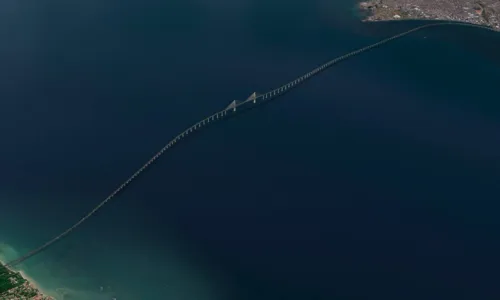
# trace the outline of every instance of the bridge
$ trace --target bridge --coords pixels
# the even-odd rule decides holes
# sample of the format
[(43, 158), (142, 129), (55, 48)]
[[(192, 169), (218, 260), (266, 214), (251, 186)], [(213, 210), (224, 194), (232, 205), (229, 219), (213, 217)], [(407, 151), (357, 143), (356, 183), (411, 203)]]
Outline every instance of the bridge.
[(420, 26), (382, 40), (378, 42), (348, 53), (325, 63), (305, 74), (277, 88), (262, 94), (252, 93), (249, 97), (242, 101), (234, 100), (226, 107), (192, 125), (175, 137), (133, 174), (102, 201), (76, 223), (67, 229), (37, 248), (14, 260), (7, 263), (6, 267), (13, 267), (21, 263), (46, 249), (69, 234), (81, 225), (119, 193), (123, 191), (129, 184), (164, 153), (194, 132), (202, 130), (209, 124), (220, 121), (231, 115), (237, 114), (242, 108), (258, 105), (276, 98), (323, 71), (340, 62), (407, 35), (426, 28), (441, 26), (463, 26), (480, 28), (495, 31), (494, 29), (484, 26), (458, 22), (439, 22)]

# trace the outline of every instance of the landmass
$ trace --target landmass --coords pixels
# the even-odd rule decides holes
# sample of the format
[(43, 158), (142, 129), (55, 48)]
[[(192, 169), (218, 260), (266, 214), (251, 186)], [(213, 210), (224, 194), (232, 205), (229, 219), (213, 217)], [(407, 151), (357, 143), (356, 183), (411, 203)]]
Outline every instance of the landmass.
[(486, 26), (496, 30), (500, 31), (500, 0), (403, 0), (367, 0), (359, 3), (359, 7), (364, 16), (364, 21), (402, 20), (403, 19), (440, 20), (457, 21)]
[(30, 282), (21, 275), (21, 273), (13, 271), (9, 269), (0, 262), (0, 300), (54, 300), (52, 297), (46, 296), (41, 293), (38, 288), (36, 288), (34, 284)]

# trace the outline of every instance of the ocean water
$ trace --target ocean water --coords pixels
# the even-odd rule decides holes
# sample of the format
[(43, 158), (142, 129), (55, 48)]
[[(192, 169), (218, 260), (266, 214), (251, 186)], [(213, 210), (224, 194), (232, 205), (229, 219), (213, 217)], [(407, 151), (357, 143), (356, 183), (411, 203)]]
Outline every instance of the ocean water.
[[(177, 299), (181, 300), (370, 299), (498, 299), (500, 184), (500, 34), (471, 28), (439, 27), (417, 33), (341, 63), (277, 100), (221, 123), (178, 145), (121, 194), (70, 236), (20, 267), (46, 291), (63, 299), (88, 300)], [(36, 247), (69, 226), (99, 202), (183, 128), (253, 92), (265, 92), (347, 52), (422, 24), (418, 22), (360, 23), (352, 0), (330, 1), (191, 0), (187, 1), (46, 1), (31, 3), (10, 0), (0, 3), (0, 136), (0, 258), (5, 261)]]

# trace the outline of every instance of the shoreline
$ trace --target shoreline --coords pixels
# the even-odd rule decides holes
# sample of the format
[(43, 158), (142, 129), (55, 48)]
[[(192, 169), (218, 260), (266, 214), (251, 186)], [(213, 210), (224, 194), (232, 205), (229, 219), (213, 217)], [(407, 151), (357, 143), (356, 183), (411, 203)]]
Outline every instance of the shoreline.
[(500, 31), (500, 3), (493, 0), (444, 0), (445, 4), (441, 3), (437, 4), (431, 0), (366, 0), (358, 3), (358, 9), (361, 15), (362, 22), (373, 22), (403, 20), (416, 20), (425, 21), (429, 20), (442, 21), (454, 21), (484, 26), (496, 31)]
[(27, 275), (24, 271), (16, 271), (6, 266), (4, 261), (0, 260), (0, 283), (7, 282), (11, 284), (12, 286), (4, 290), (0, 289), (0, 300), (19, 300), (23, 299), (38, 300), (57, 300), (52, 297), (47, 295), (42, 291), (41, 287), (37, 284), (35, 280)]

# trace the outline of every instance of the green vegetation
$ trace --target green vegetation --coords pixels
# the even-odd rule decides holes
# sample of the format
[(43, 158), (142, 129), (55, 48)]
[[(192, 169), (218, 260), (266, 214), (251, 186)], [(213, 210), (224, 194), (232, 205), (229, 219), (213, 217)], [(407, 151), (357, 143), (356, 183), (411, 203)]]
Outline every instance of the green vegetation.
[(2, 295), (6, 292), (22, 285), (27, 281), (18, 274), (19, 273), (12, 272), (2, 265), (0, 265), (0, 295)]
[[(9, 300), (13, 299), (20, 300), (31, 299), (36, 296), (40, 295), (39, 291), (28, 284), (27, 280), (22, 277), (19, 273), (12, 271), (5, 267), (4, 265), (0, 264), (0, 300)], [(45, 297), (44, 297), (38, 299), (49, 299), (51, 298)]]

